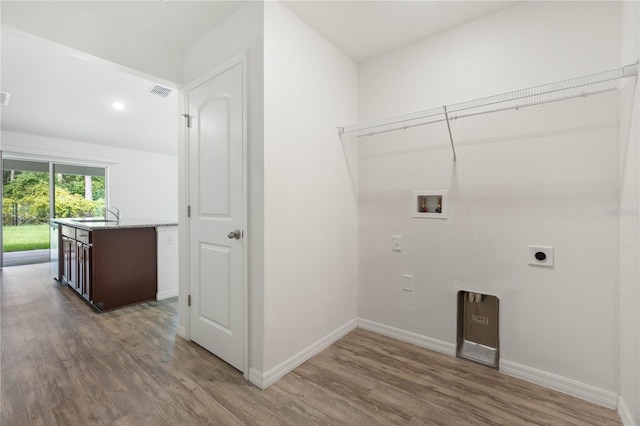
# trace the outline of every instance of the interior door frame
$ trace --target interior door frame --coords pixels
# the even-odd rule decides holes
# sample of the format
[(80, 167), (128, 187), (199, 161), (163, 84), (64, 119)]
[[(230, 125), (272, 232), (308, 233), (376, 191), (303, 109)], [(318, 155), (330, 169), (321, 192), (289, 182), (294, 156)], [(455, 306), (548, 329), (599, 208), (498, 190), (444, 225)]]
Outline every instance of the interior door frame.
[[(189, 92), (196, 87), (232, 68), (238, 64), (242, 64), (242, 154), (242, 176), (243, 204), (242, 221), (244, 246), (243, 267), (243, 375), (249, 381), (249, 320), (248, 263), (250, 240), (250, 234), (248, 226), (248, 163), (247, 112), (248, 108), (247, 69), (248, 55), (247, 51), (242, 51), (184, 86), (184, 115), (189, 115)], [(189, 130), (185, 121), (183, 126), (184, 132), (185, 149), (184, 164), (184, 173), (186, 188), (185, 204), (183, 207), (186, 211), (191, 204), (190, 153), (190, 147)], [(183, 246), (185, 250), (185, 284), (186, 294), (190, 296), (191, 292), (191, 285), (190, 266), (191, 258), (190, 247), (191, 243), (190, 232), (190, 218), (185, 213), (185, 242)], [(185, 337), (191, 342), (191, 323), (190, 306), (188, 306), (185, 317)]]

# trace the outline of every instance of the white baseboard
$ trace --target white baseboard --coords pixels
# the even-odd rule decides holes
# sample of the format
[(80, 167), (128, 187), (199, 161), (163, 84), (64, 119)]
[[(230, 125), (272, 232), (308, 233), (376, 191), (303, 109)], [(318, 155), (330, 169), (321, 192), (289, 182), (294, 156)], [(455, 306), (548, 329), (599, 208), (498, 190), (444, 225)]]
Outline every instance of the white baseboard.
[(249, 370), (249, 376), (248, 378), (249, 382), (250, 382), (256, 386), (261, 389), (265, 389), (263, 377), (262, 373), (256, 369), (251, 367)]
[(158, 301), (178, 296), (178, 288), (174, 289), (160, 292), (157, 293), (156, 298)]
[(178, 326), (176, 328), (176, 335), (186, 340), (188, 340), (186, 334), (186, 330), (184, 327)]
[(638, 424), (634, 422), (633, 417), (624, 401), (623, 397), (621, 395), (618, 399), (618, 405), (617, 412), (621, 419), (623, 426), (633, 426)]
[(358, 318), (358, 327), (370, 331), (392, 338), (419, 346), (437, 352), (453, 356), (455, 356), (455, 345), (447, 342), (427, 337), (422, 335), (397, 328), (361, 318)]
[[(265, 389), (306, 361), (319, 353), (357, 327), (447, 355), (455, 356), (455, 345), (453, 344), (383, 324), (360, 318), (348, 322), (270, 370), (264, 374), (252, 367), (249, 372), (249, 381), (261, 389)], [(624, 425), (634, 425), (632, 417), (622, 399), (618, 397), (617, 393), (609, 391), (571, 379), (506, 360), (500, 360), (500, 371), (511, 376), (573, 396), (577, 397), (610, 409), (617, 409)]]
[[(500, 372), (525, 380), (529, 382), (562, 392), (597, 404), (612, 409), (618, 408), (618, 394), (570, 379), (550, 373), (505, 360), (500, 360)], [(444, 354), (455, 356), (456, 352), (454, 344), (442, 341), (365, 319), (358, 318), (358, 327), (367, 330), (389, 337)]]
[(504, 373), (511, 376), (545, 387), (592, 402), (601, 406), (615, 410), (618, 406), (618, 396), (616, 393), (609, 391), (571, 379), (506, 360), (500, 360), (500, 370)]
[(268, 371), (264, 374), (254, 368), (250, 368), (249, 373), (249, 381), (261, 389), (265, 389), (309, 359), (318, 354), (356, 328), (357, 321), (355, 318), (344, 324), (323, 337)]

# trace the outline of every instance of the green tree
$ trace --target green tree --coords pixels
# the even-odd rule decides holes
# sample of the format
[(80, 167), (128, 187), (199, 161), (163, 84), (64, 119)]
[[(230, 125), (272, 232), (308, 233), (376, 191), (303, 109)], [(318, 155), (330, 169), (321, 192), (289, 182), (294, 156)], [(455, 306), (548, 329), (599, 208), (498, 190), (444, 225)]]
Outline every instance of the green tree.
[(85, 199), (83, 195), (73, 194), (64, 188), (56, 187), (55, 198), (55, 213), (56, 217), (65, 218), (74, 217), (97, 216), (101, 215), (104, 210), (104, 199), (99, 199), (94, 201)]
[(49, 218), (49, 191), (48, 174), (39, 172), (18, 172), (4, 176), (8, 181), (4, 183), (3, 214), (3, 224), (11, 225), (30, 224), (34, 224), (47, 222)]
[[(71, 194), (76, 194), (84, 197), (85, 193), (85, 175), (61, 174), (56, 174), (56, 187), (61, 187), (66, 189)], [(104, 198), (105, 186), (104, 177), (92, 176), (91, 182), (92, 188), (92, 195), (94, 200)]]
[(48, 183), (49, 181), (47, 173), (39, 172), (23, 172), (15, 171), (13, 180), (10, 178), (11, 174), (8, 170), (4, 175), (4, 196), (16, 199), (21, 198), (29, 194), (32, 190), (32, 188), (41, 185), (48, 187)]
[[(5, 171), (3, 175), (4, 187), (3, 210), (3, 224), (11, 225), (46, 223), (49, 219), (49, 173), (35, 172)], [(104, 214), (105, 200), (104, 201), (105, 183), (104, 177), (91, 176), (91, 193), (93, 200), (85, 200), (85, 176), (60, 174), (56, 176), (55, 197), (55, 211), (56, 217), (72, 217), (99, 216)]]

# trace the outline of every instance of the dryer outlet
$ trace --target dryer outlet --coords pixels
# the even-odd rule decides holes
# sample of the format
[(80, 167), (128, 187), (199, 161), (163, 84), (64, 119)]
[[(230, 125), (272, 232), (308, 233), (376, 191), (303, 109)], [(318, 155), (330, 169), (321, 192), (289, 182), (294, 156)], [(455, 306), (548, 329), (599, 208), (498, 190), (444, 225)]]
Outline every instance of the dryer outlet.
[(554, 265), (554, 247), (550, 246), (529, 245), (529, 258), (528, 265), (551, 267), (555, 266)]

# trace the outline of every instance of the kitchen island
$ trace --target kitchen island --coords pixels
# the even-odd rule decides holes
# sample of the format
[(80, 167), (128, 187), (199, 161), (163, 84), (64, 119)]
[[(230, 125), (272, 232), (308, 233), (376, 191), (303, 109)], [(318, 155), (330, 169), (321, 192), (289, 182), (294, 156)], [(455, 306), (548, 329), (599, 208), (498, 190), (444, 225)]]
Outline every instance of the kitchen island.
[(108, 220), (100, 218), (79, 218), (75, 219), (51, 219), (58, 224), (59, 232), (58, 239), (59, 255), (58, 280), (70, 288), (99, 311), (106, 311), (129, 305), (155, 300), (158, 290), (157, 227), (177, 226), (175, 222), (153, 220), (135, 219)]

